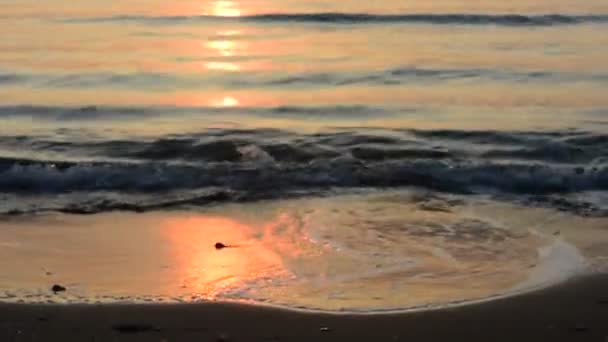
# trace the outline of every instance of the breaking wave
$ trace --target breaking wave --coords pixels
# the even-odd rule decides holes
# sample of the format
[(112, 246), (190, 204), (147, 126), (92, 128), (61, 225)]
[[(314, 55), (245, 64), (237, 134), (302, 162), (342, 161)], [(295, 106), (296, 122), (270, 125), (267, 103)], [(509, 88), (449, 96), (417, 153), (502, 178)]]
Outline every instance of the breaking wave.
[[(64, 202), (54, 210), (74, 212), (93, 212), (109, 210), (144, 210), (219, 202), (267, 199), (365, 189), (408, 187), (458, 194), (483, 194), (533, 202), (582, 213), (607, 214), (601, 208), (585, 202), (570, 203), (566, 200), (556, 200), (556, 196), (608, 191), (608, 135), (580, 131), (520, 132), (437, 130), (388, 130), (377, 134), (347, 131), (304, 134), (274, 129), (217, 129), (198, 133), (147, 140), (62, 141), (32, 136), (5, 136), (0, 138), (0, 149), (52, 153), (56, 158), (33, 158), (5, 157), (0, 159), (0, 195), (24, 198), (44, 195), (64, 198)], [(163, 194), (193, 192), (197, 195), (169, 200)], [(5, 203), (0, 212), (22, 212), (25, 208)], [(27, 210), (41, 210), (45, 207), (39, 203)], [(138, 201), (127, 200), (128, 195), (138, 195)], [(79, 193), (87, 193), (87, 201), (83, 201)], [(91, 205), (90, 198), (97, 198)]]

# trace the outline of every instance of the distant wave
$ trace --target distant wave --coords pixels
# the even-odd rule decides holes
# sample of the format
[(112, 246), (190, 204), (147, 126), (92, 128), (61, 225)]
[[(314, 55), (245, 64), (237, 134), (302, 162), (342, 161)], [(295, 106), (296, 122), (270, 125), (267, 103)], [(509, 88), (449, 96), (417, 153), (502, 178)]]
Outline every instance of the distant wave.
[(20, 75), (15, 74), (11, 73), (6, 73), (0, 72), (0, 86), (4, 84), (8, 84), (17, 83), (24, 81), (24, 78)]
[[(592, 74), (561, 72), (542, 70), (520, 70), (480, 68), (421, 68), (413, 66), (408, 66), (373, 72), (347, 73), (316, 73), (279, 77), (265, 81), (259, 81), (255, 86), (280, 86), (303, 85), (311, 84), (316, 85), (346, 86), (360, 84), (369, 84), (390, 86), (421, 82), (444, 82), (452, 80), (489, 80), (493, 82), (553, 82), (608, 82), (608, 75), (599, 73)], [(245, 79), (239, 84), (248, 83)]]
[(494, 82), (512, 83), (531, 82), (549, 82), (554, 83), (575, 82), (608, 83), (608, 73), (584, 73), (543, 70), (527, 70), (488, 68), (422, 68), (414, 66), (404, 66), (382, 70), (341, 71), (318, 73), (298, 73), (288, 74), (255, 72), (250, 74), (246, 72), (216, 76), (200, 74), (180, 75), (165, 73), (148, 73), (144, 72), (128, 73), (115, 73), (111, 72), (97, 73), (49, 74), (32, 74), (0, 73), (0, 87), (4, 85), (25, 85), (38, 88), (113, 88), (142, 89), (152, 91), (159, 91), (175, 89), (197, 89), (220, 85), (232, 88), (303, 86), (328, 86), (335, 87), (365, 84), (384, 86), (411, 84), (426, 82), (441, 82), (471, 80), (488, 80)]
[(150, 116), (158, 115), (168, 109), (153, 107), (114, 107), (110, 106), (106, 107), (88, 106), (78, 107), (45, 106), (25, 105), (8, 105), (4, 106), (0, 106), (0, 118), (25, 117), (33, 117), (41, 119), (56, 120), (74, 120), (101, 119), (137, 117), (140, 118)]
[(0, 118), (12, 118), (27, 117), (53, 121), (84, 120), (102, 120), (135, 118), (140, 119), (167, 116), (176, 117), (181, 115), (186, 116), (237, 114), (255, 115), (262, 117), (292, 117), (307, 118), (321, 116), (326, 116), (357, 118), (373, 117), (378, 115), (389, 116), (396, 112), (409, 112), (418, 111), (416, 107), (391, 108), (390, 113), (385, 107), (377, 106), (355, 105), (299, 106), (251, 107), (218, 107), (208, 106), (186, 107), (164, 106), (137, 106), (133, 107), (125, 106), (89, 106), (77, 107), (65, 106), (10, 105), (0, 106)]
[(67, 19), (63, 21), (76, 23), (113, 22), (135, 22), (165, 24), (178, 24), (184, 22), (209, 21), (245, 21), (262, 23), (287, 22), (337, 24), (363, 24), (384, 23), (407, 24), (470, 25), (532, 26), (570, 25), (588, 23), (608, 23), (608, 15), (572, 15), (558, 14), (536, 15), (518, 15), (514, 14), (506, 15), (470, 14), (398, 14), (394, 15), (384, 14), (350, 13), (280, 13), (276, 14), (265, 14), (236, 17), (200, 16), (150, 16), (128, 15), (105, 17)]

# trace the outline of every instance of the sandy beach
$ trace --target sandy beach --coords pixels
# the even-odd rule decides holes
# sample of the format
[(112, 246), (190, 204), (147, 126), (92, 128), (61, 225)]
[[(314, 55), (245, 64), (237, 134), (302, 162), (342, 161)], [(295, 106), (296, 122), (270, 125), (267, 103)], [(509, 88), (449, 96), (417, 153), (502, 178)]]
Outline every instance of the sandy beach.
[[(580, 219), (570, 221), (541, 210), (528, 210), (485, 201), (470, 204), (463, 213), (454, 205), (453, 213), (424, 211), (407, 201), (407, 192), (359, 197), (342, 197), (224, 206), (196, 212), (114, 213), (85, 216), (53, 214), (7, 219), (0, 227), (0, 269), (4, 270), (0, 288), (0, 341), (14, 342), (31, 341), (449, 341), (605, 341), (608, 336), (608, 275), (603, 270), (605, 231), (602, 219)], [(436, 244), (427, 241), (427, 231), (399, 230), (420, 217), (434, 220), (454, 229), (452, 238)], [(383, 217), (365, 220), (366, 225), (354, 225), (352, 209), (363, 215), (383, 207)], [(493, 217), (511, 230), (479, 224), (485, 217)], [(445, 303), (490, 297), (495, 299), (447, 307)], [(394, 243), (383, 243), (371, 234), (377, 228)], [(519, 229), (529, 227), (528, 221), (539, 225), (536, 236)], [(401, 253), (417, 257), (426, 268), (412, 264)], [(422, 307), (426, 303), (435, 309), (402, 311), (394, 308)], [(235, 248), (214, 249), (215, 241), (224, 241)], [(459, 238), (474, 229), (480, 240)], [(581, 225), (587, 226), (588, 235), (574, 234)], [(583, 253), (572, 255), (571, 240)], [(52, 292), (54, 283), (66, 287), (65, 291)], [(384, 264), (383, 253), (389, 252), (390, 263)], [(298, 310), (285, 308), (320, 308), (316, 310)], [(573, 262), (585, 256), (582, 266)], [(316, 230), (330, 225), (333, 231)], [(559, 276), (572, 277), (564, 283)]]
[(351, 315), (308, 313), (256, 306), (217, 303), (201, 304), (101, 305), (34, 305), (0, 304), (0, 340), (10, 342), (35, 341), (271, 341), (525, 341), (593, 341), (604, 342), (608, 337), (608, 275), (594, 275), (580, 278), (543, 290), (489, 302), (442, 310), (397, 314)]

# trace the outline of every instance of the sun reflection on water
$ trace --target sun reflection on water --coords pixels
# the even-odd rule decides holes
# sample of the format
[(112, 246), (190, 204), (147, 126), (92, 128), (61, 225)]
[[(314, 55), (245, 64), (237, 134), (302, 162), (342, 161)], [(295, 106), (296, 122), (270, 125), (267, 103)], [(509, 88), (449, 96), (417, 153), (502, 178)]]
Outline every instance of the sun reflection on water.
[(238, 64), (227, 62), (207, 62), (205, 65), (206, 68), (210, 70), (226, 71), (230, 71), (232, 72), (241, 70), (241, 68)]
[[(175, 267), (189, 293), (195, 294), (206, 299), (214, 299), (225, 291), (262, 278), (271, 278), (286, 272), (281, 258), (278, 253), (267, 246), (273, 242), (264, 240), (274, 238), (267, 235), (260, 237), (256, 227), (242, 223), (230, 218), (197, 215), (188, 217), (179, 217), (168, 219), (164, 222), (166, 238), (176, 263)], [(214, 246), (218, 241), (233, 247), (217, 250)]]
[(233, 97), (229, 96), (225, 96), (225, 97), (213, 101), (212, 105), (215, 107), (235, 107), (240, 105), (240, 101), (237, 99)]
[[(233, 57), (237, 56), (238, 49), (243, 47), (237, 46), (237, 42), (228, 38), (241, 34), (240, 31), (235, 29), (229, 29), (216, 32), (216, 38), (209, 41), (204, 44), (209, 51), (214, 60), (205, 63), (206, 70), (219, 71), (234, 72), (242, 70), (242, 66), (227, 58)], [(209, 8), (206, 12), (207, 15), (226, 17), (233, 17), (240, 16), (241, 12), (236, 2), (232, 1), (215, 1), (210, 3)], [(236, 105), (235, 103), (231, 102), (231, 105)]]
[(219, 1), (214, 1), (210, 3), (210, 8), (207, 12), (208, 16), (209, 15), (224, 17), (237, 17), (243, 15), (238, 5), (235, 1), (223, 0), (217, 0)]
[(235, 52), (236, 44), (234, 41), (224, 40), (215, 40), (206, 43), (206, 46), (210, 49), (217, 51), (222, 56), (227, 57), (234, 56)]

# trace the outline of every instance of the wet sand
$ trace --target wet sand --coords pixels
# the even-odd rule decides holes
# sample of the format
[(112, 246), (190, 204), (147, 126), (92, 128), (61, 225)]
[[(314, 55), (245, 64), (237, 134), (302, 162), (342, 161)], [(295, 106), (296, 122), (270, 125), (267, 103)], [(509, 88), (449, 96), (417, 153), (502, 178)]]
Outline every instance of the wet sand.
[(413, 313), (366, 315), (346, 315), (297, 312), (265, 307), (218, 303), (198, 304), (120, 305), (116, 304), (96, 305), (56, 305), (0, 304), (0, 341), (14, 342), (29, 341), (271, 341), (527, 341), (592, 341), (605, 342), (608, 338), (608, 274), (582, 277), (539, 291), (484, 303), (439, 310)]
[[(0, 224), (0, 301), (9, 303), (84, 304), (141, 303), (176, 304), (215, 301), (236, 301), (280, 304), (287, 307), (312, 308), (329, 311), (367, 311), (408, 308), (485, 298), (548, 285), (589, 270), (599, 273), (605, 264), (608, 238), (605, 220), (595, 219), (576, 220), (548, 211), (511, 207), (491, 202), (473, 202), (441, 212), (423, 210), (403, 192), (363, 196), (343, 196), (330, 199), (307, 199), (221, 206), (201, 211), (134, 213), (111, 213), (88, 216), (53, 214), (8, 219)], [(56, 283), (69, 290), (55, 296), (48, 290)], [(238, 248), (215, 249), (218, 241)]]

